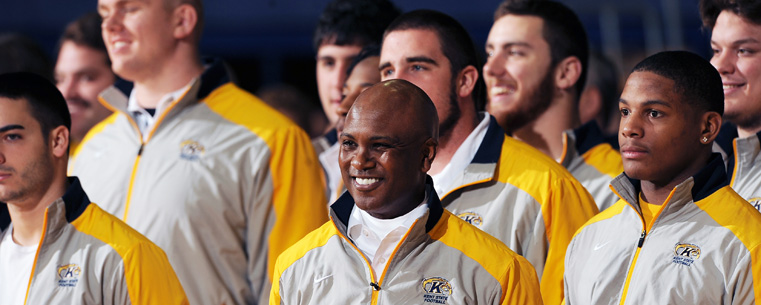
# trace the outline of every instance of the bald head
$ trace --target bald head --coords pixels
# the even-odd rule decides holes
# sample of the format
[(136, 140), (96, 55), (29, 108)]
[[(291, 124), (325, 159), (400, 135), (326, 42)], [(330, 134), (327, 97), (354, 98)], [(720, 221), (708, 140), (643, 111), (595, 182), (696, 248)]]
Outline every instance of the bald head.
[(379, 83), (369, 88), (359, 95), (349, 112), (349, 116), (356, 115), (363, 112), (375, 112), (381, 117), (391, 124), (399, 124), (407, 127), (410, 132), (414, 131), (419, 133), (418, 135), (438, 140), (438, 118), (436, 108), (432, 101), (424, 91), (415, 85), (405, 80), (399, 79), (394, 79)]
[(340, 135), (339, 164), (345, 185), (355, 201), (356, 206), (377, 218), (389, 219), (403, 215), (419, 205), (425, 196), (425, 188), (427, 173), (435, 156), (438, 143), (438, 120), (436, 108), (425, 92), (406, 80), (391, 80), (374, 85), (359, 95), (348, 113), (344, 128)]

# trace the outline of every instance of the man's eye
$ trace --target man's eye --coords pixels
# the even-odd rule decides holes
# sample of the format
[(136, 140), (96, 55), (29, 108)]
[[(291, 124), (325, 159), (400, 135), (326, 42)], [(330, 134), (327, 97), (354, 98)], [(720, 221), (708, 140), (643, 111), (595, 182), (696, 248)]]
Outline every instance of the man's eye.
[(620, 112), (622, 116), (625, 116), (629, 114), (629, 110), (627, 109), (621, 109)]
[(653, 118), (661, 116), (661, 113), (659, 111), (655, 110), (651, 110), (649, 113), (650, 117), (654, 117)]

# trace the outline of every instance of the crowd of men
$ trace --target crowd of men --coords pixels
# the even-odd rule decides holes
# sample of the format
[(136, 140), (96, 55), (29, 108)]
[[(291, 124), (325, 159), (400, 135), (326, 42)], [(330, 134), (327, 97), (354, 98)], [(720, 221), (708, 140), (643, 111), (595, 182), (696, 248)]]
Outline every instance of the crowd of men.
[[(223, 60), (201, 56), (198, 47), (204, 23), (202, 0), (98, 0), (96, 11), (69, 23), (60, 39), (52, 83), (35, 62), (26, 70), (15, 60), (14, 72), (0, 74), (0, 294), (3, 304), (451, 304), (754, 304), (761, 291), (761, 2), (746, 0), (701, 0), (699, 6), (705, 28), (711, 33), (711, 60), (686, 51), (664, 51), (644, 58), (629, 72), (621, 93), (611, 81), (610, 63), (589, 50), (585, 29), (573, 10), (554, 0), (506, 0), (497, 6), (482, 61), (466, 29), (455, 18), (434, 10), (400, 11), (390, 0), (334, 0), (325, 8), (314, 32), (318, 94), (331, 129), (313, 140), (292, 119), (236, 85)], [(617, 126), (613, 143), (605, 136), (611, 122)], [(607, 119), (613, 108), (621, 119)]]

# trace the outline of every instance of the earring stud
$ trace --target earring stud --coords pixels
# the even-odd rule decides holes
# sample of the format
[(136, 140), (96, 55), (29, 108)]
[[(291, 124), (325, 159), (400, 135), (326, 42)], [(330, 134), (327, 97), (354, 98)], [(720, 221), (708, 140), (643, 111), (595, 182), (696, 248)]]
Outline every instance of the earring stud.
[(703, 143), (707, 143), (708, 140), (707, 137), (704, 137), (701, 139)]

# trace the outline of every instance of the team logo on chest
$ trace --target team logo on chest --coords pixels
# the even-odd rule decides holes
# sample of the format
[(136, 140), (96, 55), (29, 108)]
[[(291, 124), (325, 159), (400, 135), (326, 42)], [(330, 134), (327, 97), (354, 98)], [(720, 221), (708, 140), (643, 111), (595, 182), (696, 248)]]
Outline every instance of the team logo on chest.
[(681, 243), (676, 243), (674, 251), (674, 256), (672, 260), (673, 263), (684, 265), (690, 267), (701, 255), (701, 250), (699, 246), (693, 244)]
[(755, 197), (748, 200), (751, 205), (760, 212), (761, 212), (761, 197)]
[(483, 222), (483, 221), (482, 217), (478, 214), (474, 212), (466, 212), (464, 213), (458, 214), (457, 216), (463, 220), (477, 227), (480, 227)]
[(192, 161), (199, 159), (205, 152), (205, 147), (198, 142), (193, 140), (186, 140), (180, 143), (181, 150), (180, 153), (181, 158)]
[(82, 271), (81, 267), (76, 264), (68, 264), (66, 265), (58, 266), (57, 271), (57, 282), (59, 287), (73, 287), (77, 284)]
[(449, 281), (441, 277), (430, 277), (432, 278), (427, 278), (422, 281), (422, 290), (424, 291), (423, 300), (426, 303), (442, 304), (446, 304), (448, 297), (452, 294), (453, 290), (452, 286)]

